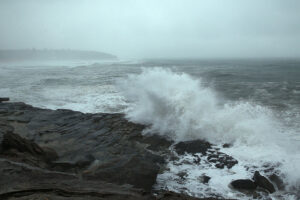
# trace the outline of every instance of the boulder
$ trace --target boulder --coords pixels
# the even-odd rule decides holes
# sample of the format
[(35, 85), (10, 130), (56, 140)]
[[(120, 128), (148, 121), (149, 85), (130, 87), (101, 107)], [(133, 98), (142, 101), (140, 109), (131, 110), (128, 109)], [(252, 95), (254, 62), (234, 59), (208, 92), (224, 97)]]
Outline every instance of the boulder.
[(211, 178), (212, 177), (210, 177), (206, 175), (203, 175), (199, 177), (201, 183), (207, 184)]
[(273, 193), (276, 191), (274, 185), (265, 177), (261, 175), (260, 174), (258, 171), (255, 171), (253, 178), (253, 179), (258, 186), (267, 190), (268, 192)]
[(209, 142), (202, 140), (192, 140), (194, 141), (190, 141), (180, 142), (175, 145), (175, 151), (180, 155), (182, 155), (186, 153), (193, 153), (191, 154), (200, 153), (206, 156), (207, 150), (211, 148), (211, 144)]
[(224, 169), (222, 168), (227, 167), (229, 169), (231, 168), (238, 163), (238, 161), (232, 157), (224, 153), (217, 151), (213, 151), (212, 153), (211, 151), (207, 158), (208, 161), (215, 164), (213, 165), (217, 168)]
[(238, 189), (251, 190), (255, 190), (257, 188), (257, 184), (251, 180), (249, 179), (237, 179), (239, 180), (235, 180), (230, 183), (233, 188)]
[(229, 148), (233, 145), (229, 143), (225, 143), (221, 146), (224, 148)]
[(285, 189), (285, 185), (283, 181), (278, 175), (274, 173), (275, 174), (272, 174), (269, 176), (268, 177), (270, 181), (276, 185), (278, 190), (283, 190)]
[(217, 200), (217, 198), (197, 198), (188, 196), (184, 194), (180, 194), (170, 191), (163, 191), (161, 192), (157, 195), (155, 199), (158, 200)]

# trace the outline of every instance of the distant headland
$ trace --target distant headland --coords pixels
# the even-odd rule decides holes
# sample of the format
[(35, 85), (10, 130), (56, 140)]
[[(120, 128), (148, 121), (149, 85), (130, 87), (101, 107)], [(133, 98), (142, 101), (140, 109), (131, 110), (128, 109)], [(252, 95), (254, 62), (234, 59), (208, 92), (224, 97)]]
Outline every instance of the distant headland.
[(39, 61), (66, 60), (114, 60), (118, 58), (114, 55), (106, 53), (94, 51), (72, 50), (68, 50), (60, 49), (56, 50), (52, 49), (22, 49), (20, 50), (0, 50), (0, 61), (26, 61), (31, 60), (35, 61)]

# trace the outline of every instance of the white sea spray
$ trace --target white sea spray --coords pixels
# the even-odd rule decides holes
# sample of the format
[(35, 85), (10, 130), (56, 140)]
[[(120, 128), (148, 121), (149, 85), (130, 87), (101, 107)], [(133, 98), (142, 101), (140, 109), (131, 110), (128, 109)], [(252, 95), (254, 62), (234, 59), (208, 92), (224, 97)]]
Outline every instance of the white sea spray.
[[(184, 73), (176, 73), (164, 68), (145, 68), (141, 74), (131, 74), (125, 79), (118, 81), (119, 89), (131, 105), (126, 111), (127, 118), (133, 122), (151, 125), (151, 128), (147, 130), (146, 134), (157, 133), (164, 135), (176, 141), (181, 141), (197, 139), (205, 139), (214, 144), (232, 143), (233, 147), (226, 149), (221, 149), (226, 153), (234, 157), (239, 161), (239, 165), (231, 169), (230, 173), (235, 174), (234, 178), (252, 178), (244, 175), (251, 175), (246, 172), (246, 166), (258, 169), (265, 169), (264, 166), (275, 166), (278, 174), (283, 178), (288, 187), (300, 188), (300, 174), (298, 169), (300, 166), (300, 147), (299, 140), (294, 140), (293, 137), (298, 134), (293, 130), (283, 125), (280, 120), (276, 117), (271, 109), (254, 103), (244, 101), (224, 103), (220, 102), (217, 94), (213, 89), (203, 86), (200, 77), (196, 79)], [(218, 173), (212, 173), (213, 178), (211, 184), (221, 185), (229, 191), (228, 185), (230, 181), (227, 172), (222, 171)], [(188, 187), (193, 188), (193, 181), (191, 180)], [(221, 175), (215, 183), (217, 174)], [(190, 173), (196, 172), (190, 169)], [(171, 164), (169, 167), (176, 167)], [(222, 175), (228, 177), (224, 179)]]

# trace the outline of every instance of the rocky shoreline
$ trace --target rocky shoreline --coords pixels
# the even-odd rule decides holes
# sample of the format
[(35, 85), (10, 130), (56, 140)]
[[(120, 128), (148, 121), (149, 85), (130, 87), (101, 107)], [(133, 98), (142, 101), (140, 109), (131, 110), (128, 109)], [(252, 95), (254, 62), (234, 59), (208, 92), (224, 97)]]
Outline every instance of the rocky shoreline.
[[(168, 191), (154, 191), (153, 186), (156, 182), (157, 175), (164, 169), (167, 160), (176, 158), (170, 150), (171, 145), (178, 155), (189, 153), (194, 155), (196, 163), (201, 161), (200, 153), (207, 156), (207, 161), (218, 168), (232, 168), (238, 161), (212, 147), (208, 142), (199, 140), (179, 143), (175, 145), (170, 141), (157, 135), (147, 136), (141, 134), (145, 126), (127, 121), (123, 114), (109, 114), (105, 113), (89, 114), (63, 109), (53, 110), (37, 108), (20, 102), (10, 103), (0, 103), (0, 199), (110, 199), (198, 199)], [(273, 184), (266, 178), (257, 172), (253, 180), (235, 180), (232, 184), (235, 188), (240, 189), (252, 190), (259, 186), (271, 193), (275, 191)], [(210, 177), (204, 177), (202, 181), (209, 181)], [(220, 199), (217, 197), (205, 199)]]

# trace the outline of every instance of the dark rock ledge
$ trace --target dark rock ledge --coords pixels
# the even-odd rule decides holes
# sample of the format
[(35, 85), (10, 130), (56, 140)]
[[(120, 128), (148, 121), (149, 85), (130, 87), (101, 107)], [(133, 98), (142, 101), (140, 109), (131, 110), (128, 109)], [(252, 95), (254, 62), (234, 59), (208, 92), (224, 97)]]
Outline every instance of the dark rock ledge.
[(143, 125), (134, 124), (126, 120), (122, 114), (85, 114), (69, 110), (52, 110), (36, 108), (23, 103), (0, 103), (0, 199), (56, 199), (61, 200), (70, 199), (74, 200), (91, 199), (191, 199), (195, 198), (167, 191), (160, 191), (153, 195), (152, 187), (156, 180), (157, 175), (165, 164), (166, 157), (169, 153), (169, 148), (172, 143), (159, 136), (142, 136)]

